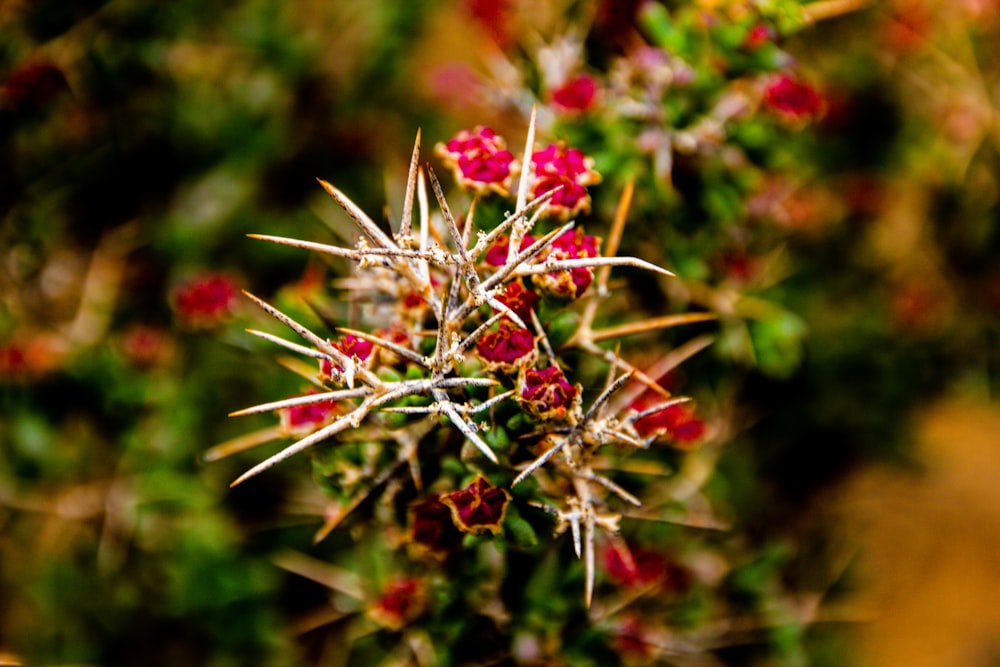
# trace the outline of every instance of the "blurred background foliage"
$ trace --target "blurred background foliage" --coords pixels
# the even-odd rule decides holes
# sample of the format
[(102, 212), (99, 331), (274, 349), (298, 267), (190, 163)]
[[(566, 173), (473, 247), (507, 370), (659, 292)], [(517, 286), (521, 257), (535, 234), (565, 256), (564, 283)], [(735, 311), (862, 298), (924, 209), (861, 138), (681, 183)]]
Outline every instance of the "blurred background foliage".
[[(681, 16), (745, 17), (738, 2), (664, 2), (661, 13), (633, 1), (603, 3), (368, 0), (278, 2), (263, 0), (10, 2), (0, 9), (0, 659), (23, 664), (267, 665), (316, 664), (334, 653), (313, 614), (328, 592), (276, 565), (290, 547), (321, 558), (345, 537), (310, 546), (326, 504), (302, 465), (289, 464), (232, 491), (227, 485), (254, 457), (202, 464), (203, 451), (249, 430), (224, 414), (300, 387), (244, 330), (260, 318), (243, 301), (223, 295), (223, 308), (183, 301), (184, 290), (221, 276), (222, 291), (245, 287), (310, 316), (304, 304), (333, 274), (296, 252), (247, 240), (252, 231), (312, 239), (343, 222), (313, 179), (332, 181), (369, 212), (395, 208), (414, 131), (420, 126), (426, 147), (476, 123), (496, 126), (517, 142), (533, 94), (545, 102), (538, 44), (578, 25), (586, 48), (585, 72), (605, 69), (638, 35), (708, 72), (714, 57), (670, 32)], [(718, 463), (737, 527), (762, 555), (731, 583), (754, 597), (776, 576), (806, 590), (832, 571), (840, 586), (852, 535), (827, 514), (828, 492), (878, 460), (931, 467), (912, 447), (917, 419), (943, 395), (986, 404), (995, 401), (1000, 371), (1000, 116), (1000, 10), (989, 0), (753, 3), (774, 29), (773, 40), (824, 98), (824, 114), (790, 128), (766, 117), (740, 122), (728, 137), (744, 156), (679, 157), (665, 173), (634, 141), (633, 127), (605, 116), (554, 118), (546, 130), (594, 154), (606, 181), (595, 193), (595, 212), (609, 218), (624, 182), (636, 179), (636, 199), (624, 250), (671, 266), (681, 277), (677, 291), (635, 304), (650, 311), (736, 304), (712, 331), (717, 343), (682, 370), (689, 386), (703, 382), (727, 411), (731, 440)], [(670, 122), (681, 123), (709, 106), (711, 93), (739, 77), (731, 72), (701, 82)], [(811, 664), (845, 665), (844, 647), (816, 631)], [(801, 664), (765, 661), (752, 651), (722, 655), (728, 664)], [(986, 639), (974, 657), (930, 664), (989, 664)]]

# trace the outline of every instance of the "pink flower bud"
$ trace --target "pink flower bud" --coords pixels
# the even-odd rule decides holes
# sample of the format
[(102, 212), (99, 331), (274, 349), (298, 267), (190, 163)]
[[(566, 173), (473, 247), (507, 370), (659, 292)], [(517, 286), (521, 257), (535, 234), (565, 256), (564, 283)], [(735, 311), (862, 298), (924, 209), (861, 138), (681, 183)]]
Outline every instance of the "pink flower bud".
[(460, 186), (478, 193), (494, 192), (504, 195), (509, 194), (513, 176), (517, 168), (517, 164), (512, 153), (506, 149), (506, 142), (489, 127), (478, 126), (473, 131), (463, 130), (448, 142), (436, 144), (435, 152), (452, 171)]
[(520, 319), (526, 323), (531, 322), (531, 312), (537, 305), (539, 301), (539, 297), (537, 293), (523, 286), (518, 280), (507, 284), (503, 292), (497, 296), (497, 300), (504, 304), (514, 312)]
[[(280, 410), (281, 430), (286, 436), (300, 437), (309, 434), (330, 423), (340, 412), (339, 407), (335, 401), (323, 401), (316, 403), (291, 407)], [(310, 391), (309, 394), (315, 394), (317, 391)]]
[[(363, 362), (373, 359), (372, 354), (374, 347), (372, 343), (349, 334), (345, 334), (335, 342), (331, 340), (331, 345), (349, 357), (356, 357), (358, 361)], [(332, 379), (334, 367), (341, 374), (344, 370), (339, 364), (335, 366), (329, 358), (322, 358), (320, 362), (320, 372), (319, 376), (322, 381), (328, 381)]]
[[(545, 293), (558, 298), (573, 300), (579, 298), (589, 287), (593, 279), (593, 271), (585, 266), (571, 269), (536, 275), (532, 277), (533, 284)], [(599, 253), (600, 237), (586, 236), (581, 227), (564, 233), (552, 243), (546, 258), (575, 259), (597, 257)]]
[(541, 420), (563, 421), (569, 416), (577, 401), (579, 392), (577, 387), (569, 383), (560, 369), (556, 365), (543, 369), (527, 369), (521, 375), (519, 385), (519, 396), (521, 405), (534, 417)]
[(597, 82), (592, 76), (581, 74), (568, 80), (551, 92), (551, 101), (556, 110), (563, 113), (571, 114), (582, 113), (591, 108), (597, 97)]
[(476, 353), (488, 371), (498, 370), (505, 373), (512, 374), (533, 364), (537, 356), (534, 337), (528, 330), (516, 325), (505, 317), (500, 323), (498, 329), (488, 332), (479, 338), (476, 343)]
[[(508, 236), (500, 236), (487, 250), (484, 256), (486, 263), (492, 266), (500, 267), (506, 264), (510, 240)], [(536, 241), (531, 235), (525, 235), (519, 247), (520, 252), (531, 246)]]
[(567, 148), (562, 142), (551, 144), (542, 150), (534, 152), (531, 160), (534, 170), (534, 179), (531, 186), (531, 197), (537, 197), (561, 186), (561, 190), (550, 200), (548, 211), (550, 216), (563, 220), (590, 211), (591, 200), (585, 186), (596, 184), (601, 181), (601, 176), (593, 167), (593, 159), (588, 157), (579, 149)]

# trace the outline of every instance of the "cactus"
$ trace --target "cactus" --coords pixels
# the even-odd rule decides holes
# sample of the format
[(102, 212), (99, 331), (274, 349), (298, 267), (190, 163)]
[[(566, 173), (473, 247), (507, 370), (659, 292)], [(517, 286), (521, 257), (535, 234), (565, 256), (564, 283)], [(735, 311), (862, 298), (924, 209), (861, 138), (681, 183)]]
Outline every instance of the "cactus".
[[(610, 298), (609, 278), (614, 267), (625, 267), (667, 280), (674, 274), (641, 258), (617, 256), (632, 189), (624, 191), (606, 241), (586, 234), (574, 219), (591, 208), (587, 187), (601, 181), (589, 158), (559, 142), (537, 149), (533, 114), (520, 163), (491, 129), (480, 127), (462, 133), (436, 150), (461, 187), (474, 194), (466, 212), (456, 214), (430, 166), (421, 167), (419, 131), (413, 150), (401, 218), (392, 233), (385, 231), (335, 186), (319, 181), (357, 226), (361, 236), (352, 248), (254, 233), (253, 238), (351, 260), (357, 268), (345, 298), (362, 305), (365, 330), (339, 327), (333, 339), (316, 332), (249, 292), (250, 300), (297, 335), (297, 341), (254, 329), (248, 332), (317, 363), (320, 389), (240, 410), (232, 415), (278, 412), (282, 433), (297, 439), (248, 470), (232, 483), (238, 485), (296, 454), (311, 450), (322, 485), (334, 495), (338, 504), (320, 534), (326, 536), (377, 493), (382, 507), (357, 520), (361, 533), (406, 548), (384, 555), (395, 574), (360, 586), (345, 585), (366, 609), (365, 621), (414, 640), (422, 618), (438, 616), (471, 588), (497, 595), (504, 584), (495, 577), (518, 576), (509, 566), (473, 582), (450, 580), (440, 565), (460, 561), (463, 580), (490, 551), (558, 554), (558, 545), (538, 537), (538, 527), (547, 524), (554, 535), (570, 533), (573, 556), (582, 562), (583, 580), (577, 592), (595, 619), (609, 612), (593, 609), (600, 558), (614, 560), (620, 576), (662, 587), (662, 576), (643, 574), (640, 561), (621, 538), (620, 525), (625, 516), (648, 514), (645, 501), (664, 504), (657, 487), (635, 471), (666, 476), (668, 467), (656, 450), (703, 439), (706, 424), (656, 380), (687, 354), (684, 349), (650, 372), (634, 365), (616, 348), (601, 346), (619, 336), (713, 319), (712, 313), (675, 314), (602, 329), (598, 324), (601, 305)], [(494, 221), (477, 217), (480, 198), (512, 197), (515, 210)], [(496, 624), (509, 627), (511, 610), (494, 596)], [(226, 443), (207, 452), (215, 460), (244, 447)], [(630, 465), (632, 452), (650, 452), (643, 465)], [(427, 186), (438, 203), (439, 214), (431, 215)]]

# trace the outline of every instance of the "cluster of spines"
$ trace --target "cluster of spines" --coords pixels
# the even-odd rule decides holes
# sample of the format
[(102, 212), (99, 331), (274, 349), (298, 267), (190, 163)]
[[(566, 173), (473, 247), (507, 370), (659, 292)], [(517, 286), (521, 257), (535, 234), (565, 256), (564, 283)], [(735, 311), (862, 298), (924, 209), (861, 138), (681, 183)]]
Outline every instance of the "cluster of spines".
[[(592, 183), (600, 178), (586, 175), (584, 157), (562, 150), (566, 165), (577, 170), (575, 179), (551, 172), (552, 150), (545, 155), (549, 164), (542, 190), (528, 201), (528, 194), (542, 179), (535, 173), (541, 162), (533, 159), (534, 119), (526, 143), (524, 165), (519, 178), (515, 211), (490, 230), (475, 231), (475, 199), (461, 223), (452, 212), (433, 171), (419, 167), (419, 132), (412, 153), (399, 231), (390, 236), (337, 188), (321, 180), (321, 185), (357, 225), (363, 235), (352, 248), (255, 234), (254, 238), (352, 260), (358, 265), (357, 285), (386, 272), (428, 308), (437, 329), (420, 333), (434, 337), (432, 351), (423, 354), (405, 334), (395, 341), (388, 334), (341, 328), (341, 339), (330, 342), (256, 296), (246, 294), (258, 306), (299, 335), (308, 347), (255, 329), (251, 333), (298, 354), (318, 360), (328, 390), (247, 408), (232, 415), (278, 411), (287, 425), (289, 411), (309, 410), (316, 427), (285, 428), (285, 433), (302, 437), (241, 475), (232, 485), (239, 484), (289, 457), (360, 425), (378, 412), (445, 416), (493, 465), (501, 462), (481, 436), (476, 416), (512, 399), (534, 420), (535, 435), (548, 449), (518, 469), (512, 487), (544, 467), (570, 481), (571, 495), (535, 505), (557, 517), (557, 533), (569, 528), (577, 555), (584, 558), (587, 575), (586, 599), (589, 606), (593, 591), (595, 528), (616, 532), (620, 518), (595, 491), (610, 492), (632, 506), (642, 504), (637, 497), (591, 467), (595, 452), (608, 443), (646, 449), (655, 437), (642, 434), (636, 424), (687, 399), (673, 397), (616, 353), (596, 345), (608, 332), (593, 330), (597, 301), (606, 295), (609, 270), (615, 266), (630, 266), (669, 276), (671, 272), (637, 258), (615, 256), (631, 191), (624, 193), (604, 257), (597, 250), (600, 240), (577, 231), (573, 220), (537, 237), (531, 235), (567, 184), (548, 185), (557, 180)], [(596, 276), (596, 290), (568, 343), (610, 363), (606, 387), (585, 411), (581, 406), (581, 386), (569, 384), (530, 299), (515, 305), (506, 292), (524, 292), (522, 280), (529, 277), (558, 297), (571, 300), (580, 297)], [(609, 411), (613, 398), (633, 378), (662, 397), (651, 407), (631, 410), (627, 401)], [(372, 366), (378, 350), (419, 369), (418, 377), (383, 379)], [(491, 363), (500, 346), (482, 344), (494, 335), (509, 343), (512, 332), (531, 333), (530, 355), (512, 343), (510, 358)], [(704, 314), (652, 319), (618, 331), (627, 334), (705, 319)], [(400, 447), (400, 464), (405, 457), (419, 489), (419, 437), (411, 447)], [(438, 203), (446, 236), (433, 229), (426, 191), (428, 182)], [(470, 387), (491, 387), (490, 392), (503, 385), (510, 387), (482, 401), (467, 398)], [(494, 169), (480, 172), (508, 183), (512, 178)], [(209, 453), (211, 459), (231, 452), (234, 447), (225, 445)], [(418, 199), (419, 227), (413, 230), (413, 204)], [(423, 397), (422, 405), (398, 405), (410, 397)], [(422, 419), (413, 426), (426, 434), (428, 422)], [(574, 199), (573, 207), (589, 209), (589, 197), (585, 205)], [(516, 160), (501, 160), (513, 170)], [(549, 216), (563, 220), (565, 210)], [(494, 140), (486, 149), (500, 150)], [(495, 312), (483, 316), (486, 305)], [(469, 365), (470, 354), (480, 363)]]

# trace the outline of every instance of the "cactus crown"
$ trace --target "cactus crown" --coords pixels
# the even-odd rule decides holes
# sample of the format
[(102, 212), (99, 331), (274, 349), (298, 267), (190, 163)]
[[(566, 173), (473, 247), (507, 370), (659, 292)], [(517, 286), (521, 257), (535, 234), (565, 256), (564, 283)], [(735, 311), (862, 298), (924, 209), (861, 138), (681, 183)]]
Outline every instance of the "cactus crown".
[[(433, 171), (420, 167), (419, 131), (412, 154), (401, 220), (395, 233), (387, 233), (336, 187), (319, 181), (359, 228), (361, 236), (353, 248), (254, 234), (259, 239), (352, 260), (358, 268), (350, 297), (370, 303), (364, 315), (370, 331), (341, 328), (336, 339), (323, 337), (249, 292), (247, 297), (298, 335), (306, 345), (256, 330), (251, 333), (318, 362), (324, 390), (244, 409), (233, 415), (276, 411), (296, 441), (243, 473), (233, 484), (241, 483), (289, 457), (324, 442), (337, 442), (363, 426), (381, 442), (380, 464), (368, 467), (366, 493), (391, 477), (409, 478), (421, 502), (412, 507), (409, 542), (427, 552), (446, 550), (438, 521), (449, 521), (462, 533), (500, 532), (513, 489), (531, 477), (535, 481), (521, 503), (554, 516), (556, 534), (569, 530), (577, 557), (585, 561), (585, 599), (589, 607), (594, 591), (596, 533), (617, 534), (622, 507), (642, 505), (640, 498), (617, 481), (612, 461), (621, 460), (623, 448), (646, 449), (665, 432), (641, 427), (653, 417), (687, 399), (673, 397), (645, 373), (599, 343), (618, 334), (664, 327), (705, 317), (662, 318), (607, 330), (594, 329), (598, 305), (607, 297), (610, 269), (624, 265), (668, 277), (671, 272), (635, 257), (615, 257), (631, 192), (627, 189), (602, 254), (602, 239), (586, 235), (570, 217), (591, 208), (586, 188), (600, 180), (589, 158), (558, 143), (535, 152), (533, 116), (522, 161), (516, 161), (493, 130), (478, 127), (438, 146), (438, 153), (462, 185), (477, 195), (507, 194), (519, 168), (515, 210), (496, 223), (477, 221), (475, 197), (464, 216), (454, 214)], [(605, 386), (587, 401), (563, 355), (574, 348), (608, 366)], [(430, 459), (456, 455), (471, 483), (462, 489), (439, 479), (425, 480)], [(438, 203), (441, 215), (431, 218), (427, 185)], [(217, 459), (232, 450), (223, 445), (208, 453)]]

